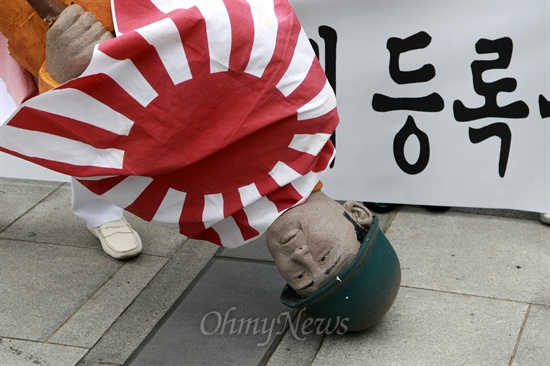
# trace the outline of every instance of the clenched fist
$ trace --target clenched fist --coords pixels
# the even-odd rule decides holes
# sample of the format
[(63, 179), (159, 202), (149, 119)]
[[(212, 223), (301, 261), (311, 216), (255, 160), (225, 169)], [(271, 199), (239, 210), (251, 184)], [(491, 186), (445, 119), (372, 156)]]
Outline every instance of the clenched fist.
[(54, 24), (48, 31), (46, 37), (46, 71), (59, 83), (63, 83), (71, 79), (78, 77), (86, 68), (90, 62), (93, 52), (94, 46), (113, 37), (111, 33), (107, 31), (101, 23), (97, 21), (93, 14), (84, 11), (82, 7), (76, 4), (68, 7), (62, 12)]

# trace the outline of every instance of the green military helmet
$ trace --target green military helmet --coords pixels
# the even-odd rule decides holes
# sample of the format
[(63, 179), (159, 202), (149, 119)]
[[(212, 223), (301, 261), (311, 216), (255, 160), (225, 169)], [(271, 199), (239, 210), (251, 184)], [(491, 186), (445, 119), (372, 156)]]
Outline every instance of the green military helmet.
[(306, 298), (299, 296), (290, 286), (286, 285), (281, 294), (281, 302), (288, 307), (303, 309), (307, 315), (319, 321), (325, 321), (328, 327), (334, 327), (341, 332), (352, 332), (364, 330), (378, 323), (394, 302), (400, 286), (401, 276), (401, 269), (397, 255), (388, 240), (378, 226), (378, 218), (375, 216), (368, 233), (352, 263), (334, 279), (316, 292)]

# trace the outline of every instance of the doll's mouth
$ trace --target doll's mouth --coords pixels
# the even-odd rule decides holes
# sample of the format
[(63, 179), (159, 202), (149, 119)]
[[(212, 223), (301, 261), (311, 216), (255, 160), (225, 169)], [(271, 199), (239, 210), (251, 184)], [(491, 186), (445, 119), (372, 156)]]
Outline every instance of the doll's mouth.
[(304, 286), (296, 290), (297, 291), (301, 291), (311, 287), (315, 284), (315, 280), (314, 282), (313, 280)]

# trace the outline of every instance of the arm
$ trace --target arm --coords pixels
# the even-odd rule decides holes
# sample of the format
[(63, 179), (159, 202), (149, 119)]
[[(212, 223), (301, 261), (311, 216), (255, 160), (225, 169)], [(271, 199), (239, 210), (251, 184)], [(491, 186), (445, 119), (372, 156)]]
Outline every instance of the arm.
[(63, 83), (79, 76), (87, 67), (91, 59), (94, 47), (98, 44), (114, 37), (107, 29), (90, 13), (85, 11), (78, 5), (71, 5), (64, 10), (52, 26), (48, 31), (46, 37), (46, 70), (56, 82)]

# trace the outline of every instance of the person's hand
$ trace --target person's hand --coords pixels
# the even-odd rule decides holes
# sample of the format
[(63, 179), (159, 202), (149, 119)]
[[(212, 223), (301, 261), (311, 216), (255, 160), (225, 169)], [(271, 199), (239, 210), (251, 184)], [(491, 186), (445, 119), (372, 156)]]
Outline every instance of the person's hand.
[(91, 13), (87, 12), (80, 6), (75, 4), (68, 7), (62, 12), (53, 25), (48, 31), (46, 37), (46, 70), (50, 75), (54, 79), (59, 83), (63, 83), (71, 79), (78, 77), (86, 68), (90, 62), (92, 55), (94, 46), (113, 37), (111, 33), (107, 31), (101, 23), (97, 21)]

